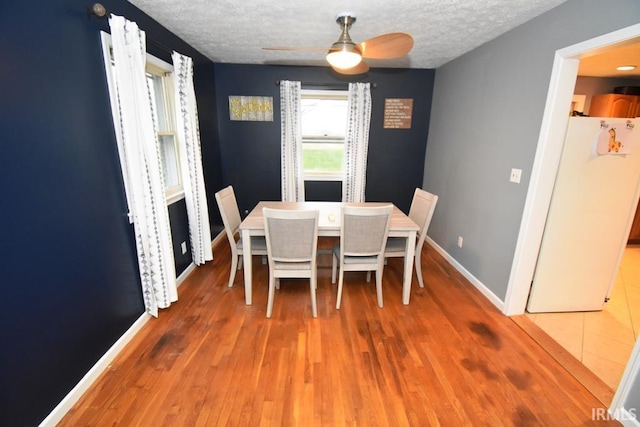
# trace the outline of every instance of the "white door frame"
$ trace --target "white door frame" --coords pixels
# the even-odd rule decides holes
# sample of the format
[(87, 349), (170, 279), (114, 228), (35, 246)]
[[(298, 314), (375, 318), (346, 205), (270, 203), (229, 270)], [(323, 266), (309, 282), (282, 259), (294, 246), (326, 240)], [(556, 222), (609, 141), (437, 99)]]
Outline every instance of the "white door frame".
[(525, 204), (505, 299), (503, 311), (506, 315), (524, 314), (546, 221), (561, 155), (577, 74), (579, 58), (589, 52), (631, 39), (640, 37), (640, 23), (632, 26), (561, 49), (556, 51), (544, 113), (527, 196)]
[[(556, 51), (541, 128), (530, 181), (503, 309), (504, 315), (515, 315), (524, 313), (539, 252), (556, 176), (559, 164), (569, 117), (568, 113), (572, 100), (580, 57), (599, 49), (635, 38), (640, 37), (640, 23)], [(617, 414), (621, 411), (633, 384), (640, 371), (640, 340), (638, 340), (626, 368), (611, 405), (610, 412)]]

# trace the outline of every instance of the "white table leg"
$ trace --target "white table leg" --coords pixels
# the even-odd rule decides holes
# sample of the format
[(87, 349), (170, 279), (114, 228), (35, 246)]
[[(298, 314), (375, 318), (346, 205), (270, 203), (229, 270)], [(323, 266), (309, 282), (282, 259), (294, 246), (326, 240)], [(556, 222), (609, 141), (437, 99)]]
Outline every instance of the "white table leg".
[(249, 230), (242, 230), (241, 235), (243, 246), (243, 259), (244, 275), (245, 297), (245, 301), (246, 305), (252, 305), (252, 265), (251, 244), (251, 240)]
[(408, 305), (410, 298), (411, 286), (413, 274), (413, 267), (415, 252), (416, 231), (411, 231), (408, 236), (406, 240), (406, 254), (404, 258), (404, 269), (403, 288), (402, 301), (404, 305)]

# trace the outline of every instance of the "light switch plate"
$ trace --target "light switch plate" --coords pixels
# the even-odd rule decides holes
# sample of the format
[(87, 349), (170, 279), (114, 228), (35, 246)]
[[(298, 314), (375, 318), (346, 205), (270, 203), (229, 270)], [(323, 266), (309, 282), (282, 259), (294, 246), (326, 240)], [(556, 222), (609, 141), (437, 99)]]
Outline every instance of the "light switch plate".
[(512, 168), (510, 178), (510, 182), (517, 183), (519, 184), (521, 180), (522, 169), (518, 169)]

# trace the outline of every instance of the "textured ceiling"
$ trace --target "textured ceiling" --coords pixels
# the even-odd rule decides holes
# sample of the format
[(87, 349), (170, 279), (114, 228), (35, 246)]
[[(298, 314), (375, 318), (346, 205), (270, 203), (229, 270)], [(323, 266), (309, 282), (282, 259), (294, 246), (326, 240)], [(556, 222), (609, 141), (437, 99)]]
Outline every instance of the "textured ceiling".
[(415, 42), (413, 50), (405, 57), (392, 60), (367, 60), (371, 67), (436, 68), (523, 23), (557, 6), (567, 0), (403, 0), (399, 1), (379, 0), (232, 0), (131, 0), (129, 1), (213, 61), (223, 63), (307, 65), (326, 65), (323, 51), (268, 51), (260, 48), (278, 46), (329, 48), (340, 36), (340, 29), (335, 20), (337, 15), (348, 12), (358, 17), (349, 33), (356, 44), (377, 35), (392, 32), (406, 32), (412, 35)]

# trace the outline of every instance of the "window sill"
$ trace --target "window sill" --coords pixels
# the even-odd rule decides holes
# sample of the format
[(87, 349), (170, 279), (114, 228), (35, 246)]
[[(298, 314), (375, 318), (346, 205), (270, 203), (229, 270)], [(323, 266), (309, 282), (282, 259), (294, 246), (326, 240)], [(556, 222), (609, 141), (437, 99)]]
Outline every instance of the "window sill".
[(304, 181), (335, 181), (342, 182), (343, 180), (343, 176), (341, 175), (305, 175), (304, 177)]
[(185, 198), (184, 189), (180, 189), (175, 191), (170, 192), (166, 192), (166, 200), (167, 206), (168, 206), (181, 200)]

